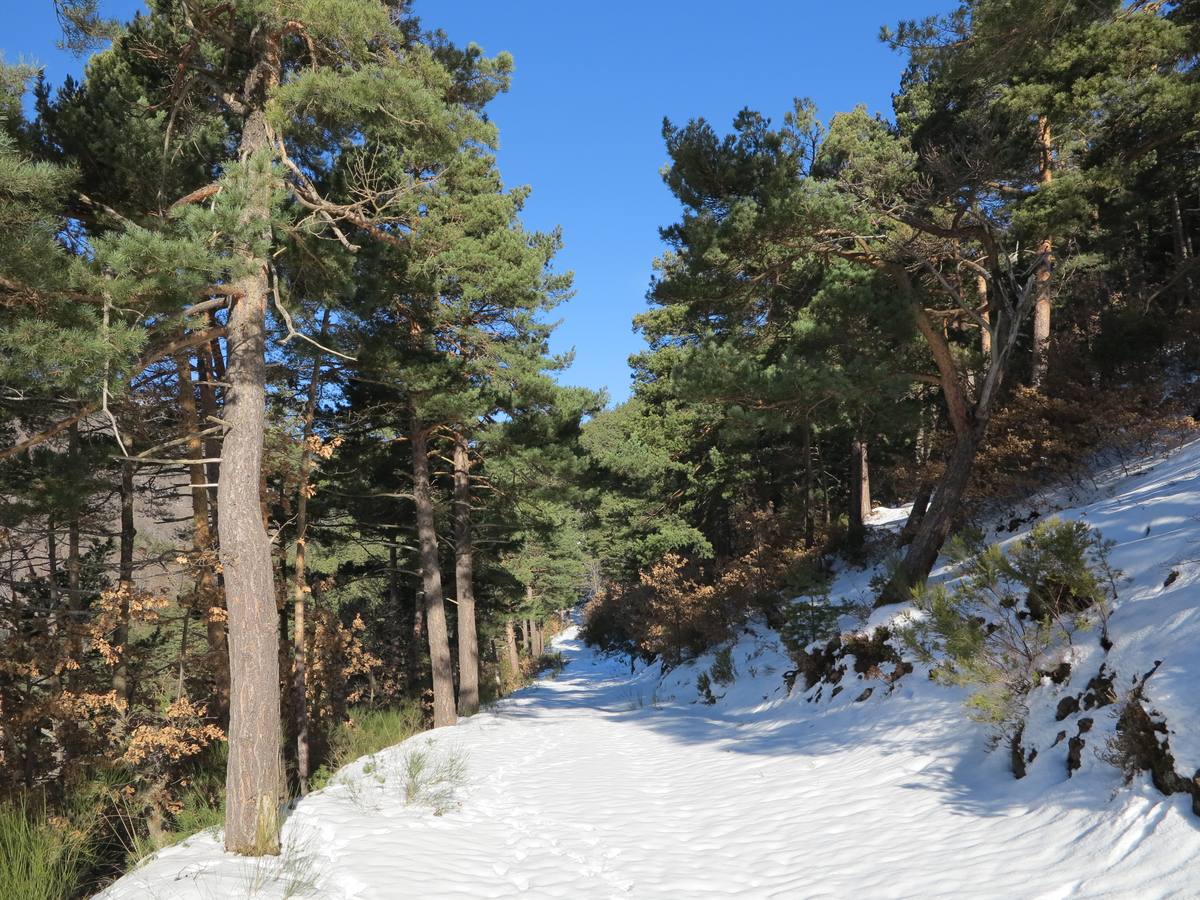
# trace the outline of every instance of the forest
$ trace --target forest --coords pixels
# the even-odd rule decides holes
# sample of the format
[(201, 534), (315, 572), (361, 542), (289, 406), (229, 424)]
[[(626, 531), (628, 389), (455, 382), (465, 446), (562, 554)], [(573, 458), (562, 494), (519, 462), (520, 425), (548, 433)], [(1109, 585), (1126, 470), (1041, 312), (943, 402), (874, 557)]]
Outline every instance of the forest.
[[(1200, 363), (1200, 6), (1161, 0), (964, 0), (948, 14), (893, 22), (878, 36), (904, 63), (891, 114), (821, 109), (801, 95), (783, 116), (746, 107), (726, 122), (663, 121), (664, 181), (676, 203), (640, 316), (631, 397), (614, 405), (603, 390), (571, 385), (571, 355), (550, 351), (557, 316), (569, 315), (573, 275), (557, 262), (564, 234), (527, 228), (521, 216), (532, 187), (507, 186), (495, 158), (503, 123), (488, 112), (512, 81), (513, 57), (450, 41), (402, 0), (153, 0), (131, 21), (111, 21), (96, 0), (37, 0), (55, 5), (63, 44), (87, 59), (85, 76), (52, 86), (34, 65), (3, 62), (0, 94), (0, 895), (36, 898), (90, 896), (155, 852), (217, 825), (225, 851), (250, 857), (286, 854), (280, 828), (298, 799), (327, 787), (340, 767), (430, 729), (452, 731), (565, 662), (551, 640), (578, 619), (583, 639), (630, 670), (653, 663), (665, 674), (718, 650), (754, 621), (781, 633), (801, 679), (827, 680), (845, 606), (830, 600), (830, 584), (843, 565), (876, 566), (863, 618), (915, 603), (935, 624), (904, 639), (918, 660), (949, 653), (959, 685), (984, 682), (986, 699), (970, 701), (1019, 762), (1032, 676), (979, 657), (989, 638), (964, 612), (1002, 572), (1039, 598), (1013, 627), (1044, 621), (1041, 667), (1064, 616), (1088, 617), (1115, 582), (1100, 536), (1038, 524), (1025, 545), (1035, 557), (1002, 563), (964, 548), (981, 515), (1014, 510), (1037, 490), (1082, 481), (1098, 457), (1127, 461), (1195, 429)], [(968, 566), (980, 594), (951, 596), (926, 581), (946, 553)], [(872, 527), (878, 509), (905, 509), (893, 532)], [(1172, 793), (1200, 790), (1154, 769)]]

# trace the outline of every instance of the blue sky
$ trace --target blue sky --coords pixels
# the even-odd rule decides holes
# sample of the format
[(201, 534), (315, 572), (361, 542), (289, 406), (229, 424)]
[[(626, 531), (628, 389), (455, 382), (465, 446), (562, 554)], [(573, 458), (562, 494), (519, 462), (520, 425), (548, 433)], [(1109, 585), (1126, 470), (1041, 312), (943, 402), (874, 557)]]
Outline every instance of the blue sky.
[[(512, 90), (489, 107), (501, 135), (500, 165), (507, 184), (533, 186), (524, 221), (534, 229), (563, 228), (565, 243), (558, 265), (575, 273), (576, 296), (558, 312), (563, 321), (553, 340), (557, 353), (575, 348), (575, 362), (563, 381), (608, 389), (616, 401), (628, 396), (628, 356), (644, 345), (631, 326), (632, 316), (643, 310), (654, 258), (662, 251), (657, 228), (676, 220), (679, 209), (658, 174), (666, 159), (660, 132), (664, 115), (679, 123), (702, 115), (722, 129), (746, 105), (779, 119), (797, 95), (812, 97), (824, 117), (864, 102), (870, 110), (888, 113), (903, 61), (877, 40), (879, 26), (950, 9), (953, 0), (860, 0), (835, 4), (800, 0), (754, 0), (736, 5), (708, 0), (611, 0), (605, 4), (547, 0), (415, 0), (426, 27), (441, 27), (457, 43), (477, 42), (490, 54), (507, 49), (516, 59)], [(7, 11), (0, 47), (9, 62), (22, 56), (43, 65), (52, 83), (82, 69), (82, 62), (55, 47), (58, 31), (50, 0), (25, 0)], [(106, 15), (124, 18), (143, 6), (139, 0), (100, 0)]]

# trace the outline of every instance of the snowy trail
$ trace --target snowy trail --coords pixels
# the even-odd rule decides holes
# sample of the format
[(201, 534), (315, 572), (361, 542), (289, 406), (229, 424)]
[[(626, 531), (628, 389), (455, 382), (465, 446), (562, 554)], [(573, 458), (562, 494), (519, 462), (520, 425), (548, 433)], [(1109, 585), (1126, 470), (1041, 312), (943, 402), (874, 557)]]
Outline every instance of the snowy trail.
[[(741, 679), (718, 708), (667, 699), (655, 708), (656, 669), (630, 676), (626, 662), (593, 654), (570, 630), (555, 642), (568, 659), (567, 668), (469, 721), (407, 742), (465, 754), (470, 772), (459, 809), (440, 816), (404, 804), (398, 775), (379, 783), (373, 775), (399, 763), (401, 747), (383, 752), (365, 774), (361, 761), (344, 771), (357, 777), (301, 802), (285, 827), (292, 854), (310, 857), (318, 879), (314, 896), (363, 900), (444, 897), (1133, 897), (1200, 896), (1200, 830), (1181, 802), (1136, 789), (1111, 803), (1090, 784), (1044, 796), (1045, 783), (996, 778), (995, 760), (963, 741), (961, 709), (953, 698), (937, 702), (902, 689), (884, 702), (816, 711), (770, 690), (786, 660), (756, 639), (738, 644), (739, 664), (753, 666), (758, 677)], [(284, 896), (287, 879), (254, 878), (248, 861), (222, 855), (210, 835), (169, 850), (110, 890), (108, 898)], [(665, 687), (684, 691), (695, 670), (686, 669)]]
[[(731, 649), (737, 677), (713, 706), (698, 702), (696, 676), (714, 661), (711, 655), (663, 674), (657, 664), (630, 674), (627, 659), (606, 657), (583, 645), (573, 627), (553, 642), (568, 660), (565, 670), (515, 694), (484, 713), (351, 764), (325, 789), (300, 802), (284, 827), (284, 857), (257, 862), (223, 854), (217, 836), (203, 833), (161, 853), (107, 890), (105, 900), (319, 897), (334, 900), (394, 900), (398, 898), (691, 898), (695, 897), (796, 898), (1200, 898), (1200, 823), (1185, 795), (1161, 796), (1142, 775), (1128, 788), (1096, 752), (1113, 728), (1112, 707), (1055, 719), (1056, 703), (1107, 664), (1123, 684), (1163, 660), (1148, 688), (1148, 701), (1165, 716), (1179, 772), (1200, 768), (1200, 601), (1200, 517), (1200, 440), (1124, 476), (1113, 478), (1083, 503), (1062, 497), (1042, 502), (1041, 512), (1089, 520), (1117, 542), (1112, 561), (1127, 573), (1109, 626), (1116, 646), (1106, 655), (1092, 639), (1074, 646), (1072, 682), (1036, 688), (1024, 740), (1040, 751), (1024, 780), (1013, 780), (1004, 750), (985, 752), (985, 731), (965, 720), (961, 692), (933, 685), (918, 669), (895, 686), (848, 674), (839, 693), (785, 692), (781, 674), (792, 665), (767, 629), (748, 629)], [(441, 815), (404, 801), (404, 756), (425, 746), (435, 758), (462, 754), (468, 767), (457, 807)], [(1092, 718), (1080, 768), (1068, 777), (1060, 730), (1082, 734), (1082, 716)], [(834, 587), (839, 596), (855, 596), (871, 573), (846, 571)]]

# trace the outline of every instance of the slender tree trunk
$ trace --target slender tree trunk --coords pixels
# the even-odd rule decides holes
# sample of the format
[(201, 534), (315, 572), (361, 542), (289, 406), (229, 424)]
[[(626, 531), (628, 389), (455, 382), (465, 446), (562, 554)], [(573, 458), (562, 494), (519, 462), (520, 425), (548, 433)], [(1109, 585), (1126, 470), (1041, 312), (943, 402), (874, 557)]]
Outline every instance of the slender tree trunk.
[[(1177, 192), (1172, 192), (1172, 223), (1175, 242), (1176, 267), (1186, 267), (1190, 265), (1191, 251), (1184, 224), (1179, 198)], [(1186, 304), (1190, 303), (1194, 292), (1193, 278), (1189, 270), (1179, 287), (1182, 302)]]
[(398, 567), (398, 550), (394, 543), (389, 546), (388, 569), (389, 608), (393, 621), (400, 623), (395, 639), (394, 654), (396, 672), (404, 671), (403, 666), (406, 661), (404, 657), (403, 623), (406, 617), (401, 614), (400, 603), (400, 591)]
[[(196, 351), (196, 368), (199, 384), (199, 405), (201, 430), (215, 423), (220, 417), (220, 408), (217, 401), (217, 393), (210, 381), (215, 377), (212, 373), (212, 355), (206, 347), (200, 346)], [(213, 538), (217, 538), (217, 485), (219, 481), (219, 462), (206, 463), (205, 470), (208, 487), (208, 506), (210, 518), (209, 531)], [(220, 457), (221, 441), (217, 435), (209, 435), (204, 438), (204, 458), (215, 459)]]
[(804, 481), (803, 514), (804, 542), (806, 548), (811, 548), (815, 540), (815, 526), (813, 486), (812, 433), (812, 426), (810, 421), (806, 418), (803, 428), (803, 437), (802, 452), (804, 459)]
[(861, 543), (865, 535), (866, 524), (871, 512), (871, 506), (868, 461), (868, 449), (865, 441), (855, 440), (851, 446), (851, 462), (849, 504), (849, 520), (851, 540), (855, 543)]
[(424, 615), (421, 601), (418, 599), (413, 602), (412, 621), (408, 659), (408, 676), (410, 685), (416, 687), (422, 681), (422, 649), (425, 645)]
[[(297, 779), (301, 795), (306, 795), (309, 772), (309, 746), (306, 681), (306, 600), (310, 590), (306, 578), (307, 511), (312, 453), (311, 442), (317, 404), (320, 394), (321, 358), (318, 354), (314, 359), (309, 379), (309, 388), (303, 415), (302, 446), (297, 488), (295, 563), (293, 577), (294, 632), (293, 643), (293, 702), (295, 709)], [(330, 314), (327, 306), (323, 313), (320, 336), (324, 337), (328, 329)]]
[(457, 432), (454, 437), (454, 493), (456, 546), (455, 551), (455, 571), (457, 603), (459, 682), (458, 713), (462, 716), (470, 716), (479, 711), (479, 654), (473, 586), (473, 555), (471, 511), (470, 462), (466, 437)]
[[(82, 622), (78, 614), (83, 610), (80, 520), (84, 497), (72, 497), (68, 524), (68, 548), (66, 562), (67, 584), (67, 606), (71, 613), (66, 619), (68, 648), (71, 659), (78, 663), (82, 663), (83, 644), (81, 630)], [(79, 466), (80, 449), (78, 423), (72, 423), (68, 435), (68, 458), (73, 469)], [(80, 668), (69, 671), (67, 682), (73, 689), (78, 685)]]
[[(226, 799), (225, 847), (228, 851), (253, 855), (278, 852), (280, 796), (282, 786), (278, 623), (270, 539), (263, 523), (260, 491), (265, 419), (265, 320), (269, 289), (267, 261), (246, 248), (241, 253), (241, 262), (250, 271), (233, 282), (236, 299), (229, 316), (226, 404), (223, 417), (228, 429), (223, 444), (218, 495), (220, 522), (220, 553), (228, 609), (231, 694)], [(276, 183), (268, 158), (272, 142), (264, 110), (257, 106), (244, 120), (239, 156), (245, 166), (243, 223), (261, 229), (263, 241), (270, 243), (270, 201)], [(274, 74), (258, 72), (258, 77), (274, 82)]]
[(509, 687), (513, 688), (520, 684), (520, 661), (514, 620), (510, 618), (505, 620), (505, 634), (509, 675)]
[[(133, 583), (134, 545), (136, 534), (134, 516), (134, 472), (132, 463), (122, 462), (120, 501), (120, 536), (118, 569), (119, 619), (115, 630), (113, 645), (118, 648), (118, 660), (112, 675), (112, 689), (118, 698), (128, 700), (131, 696), (131, 687), (128, 677), (129, 606)], [(131, 442), (126, 437), (126, 449), (131, 450)]]
[[(1051, 294), (1050, 287), (1052, 260), (1052, 239), (1048, 234), (1038, 244), (1037, 248), (1040, 259), (1036, 280), (1033, 327), (1033, 361), (1031, 383), (1034, 387), (1040, 387), (1044, 381), (1049, 362), (1051, 323)], [(1052, 130), (1046, 116), (1038, 116), (1039, 183), (1044, 190), (1053, 180)]]
[[(533, 657), (534, 653), (533, 632), (533, 623), (531, 618), (525, 618), (523, 625), (523, 629), (525, 648), (527, 656)], [(531, 597), (532, 594), (532, 588), (526, 589)]]
[[(209, 656), (214, 678), (214, 708), (210, 711), (219, 722), (227, 723), (229, 706), (229, 665), (225, 616), (211, 610), (223, 608), (217, 577), (210, 560), (216, 542), (212, 526), (216, 519), (216, 505), (210, 484), (220, 481), (219, 463), (189, 465), (191, 489), (194, 564), (196, 568), (196, 606), (204, 617)], [(197, 349), (196, 371), (201, 382), (199, 388), (200, 406), (196, 401), (196, 392), (190, 376), (191, 364), (187, 356), (176, 357), (179, 386), (179, 397), (188, 457), (195, 459), (220, 457), (222, 443), (213, 437), (200, 438), (197, 432), (212, 424), (207, 417), (217, 415), (211, 386), (206, 385), (209, 353), (205, 347)]]
[(421, 570), (425, 597), (425, 616), (431, 662), (434, 698), (434, 728), (453, 725), (457, 720), (455, 709), (453, 672), (444, 602), (428, 460), (427, 429), (414, 417), (411, 439), (414, 475), (414, 491)]
[[(980, 315), (984, 322), (989, 326), (991, 321), (991, 315), (989, 303), (989, 295), (987, 279), (983, 274), (977, 274), (976, 279), (976, 285), (979, 302)], [(981, 352), (985, 358), (990, 357), (991, 351), (992, 335), (989, 327), (980, 328)]]

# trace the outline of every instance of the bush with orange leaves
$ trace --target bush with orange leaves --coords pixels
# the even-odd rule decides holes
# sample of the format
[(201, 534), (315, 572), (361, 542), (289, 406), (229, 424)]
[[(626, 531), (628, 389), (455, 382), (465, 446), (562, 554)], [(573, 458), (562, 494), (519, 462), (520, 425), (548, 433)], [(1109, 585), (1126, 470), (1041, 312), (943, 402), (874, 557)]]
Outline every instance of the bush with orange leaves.
[(659, 657), (671, 667), (731, 637), (734, 629), (753, 611), (773, 612), (790, 575), (816, 555), (816, 550), (804, 547), (796, 536), (801, 531), (788, 519), (768, 508), (746, 514), (738, 530), (750, 537), (747, 550), (718, 569), (670, 552), (640, 573), (638, 585), (607, 585), (585, 607), (584, 637), (592, 644), (649, 658)]
[(310, 736), (317, 759), (323, 754), (329, 736), (337, 726), (346, 720), (349, 706), (365, 701), (375, 702), (379, 684), (375, 676), (383, 661), (367, 650), (363, 640), (367, 626), (357, 614), (348, 626), (342, 622), (335, 611), (322, 604), (314, 604), (312, 614), (314, 625), (308, 645), (308, 666), (306, 682)]

